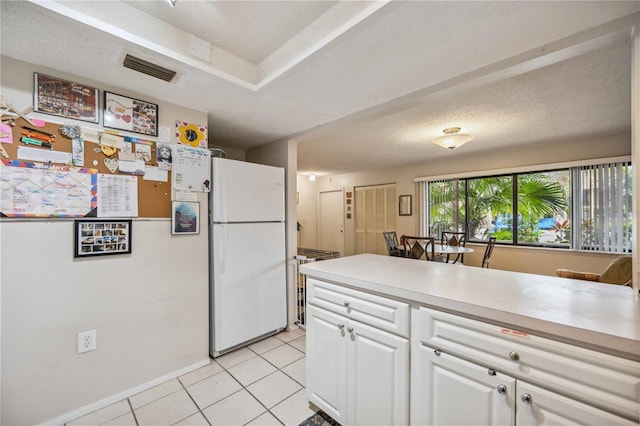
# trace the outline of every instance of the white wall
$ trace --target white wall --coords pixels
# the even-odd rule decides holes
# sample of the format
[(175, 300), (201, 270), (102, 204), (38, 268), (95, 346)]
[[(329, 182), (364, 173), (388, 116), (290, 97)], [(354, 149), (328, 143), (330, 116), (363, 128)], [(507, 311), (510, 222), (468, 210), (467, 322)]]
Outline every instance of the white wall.
[[(78, 415), (91, 403), (93, 408), (118, 393), (124, 393), (160, 378), (208, 362), (208, 234), (206, 194), (199, 194), (201, 219), (200, 235), (171, 236), (169, 219), (134, 219), (132, 227), (132, 254), (73, 259), (73, 220), (1, 220), (0, 226), (1, 336), (1, 367), (2, 425), (32, 425), (54, 419), (58, 424)], [(204, 123), (207, 118), (205, 113), (161, 102), (145, 94), (131, 93), (90, 80), (2, 57), (1, 81), (3, 100), (21, 110), (32, 104), (33, 71), (40, 72), (157, 103), (159, 107), (159, 125), (173, 128), (176, 118)], [(91, 329), (97, 330), (97, 350), (78, 355), (76, 351), (77, 333)], [(45, 120), (52, 121), (61, 117), (41, 115)]]
[[(576, 139), (553, 141), (497, 151), (456, 156), (449, 160), (441, 160), (394, 168), (367, 171), (333, 176), (318, 177), (315, 192), (337, 189), (353, 192), (355, 187), (380, 184), (396, 183), (397, 195), (412, 194), (414, 199), (413, 216), (396, 216), (398, 235), (407, 234), (414, 234), (419, 231), (414, 178), (417, 177), (490, 170), (505, 168), (625, 155), (631, 154), (631, 132), (622, 132), (610, 135), (594, 136)], [(492, 267), (508, 270), (553, 275), (558, 268), (575, 269), (596, 272), (602, 271), (615, 256), (604, 254), (591, 254), (563, 252), (535, 249), (496, 247), (491, 263)], [(355, 254), (355, 238), (354, 221), (346, 220), (345, 225), (345, 255)], [(465, 263), (479, 265), (484, 247), (480, 247), (471, 256), (465, 256)], [(304, 221), (312, 220), (312, 213), (299, 209), (299, 220)], [(300, 198), (312, 196), (302, 193), (302, 189), (311, 191), (315, 189), (302, 187)]]
[(298, 246), (303, 248), (318, 249), (317, 244), (318, 237), (317, 218), (317, 208), (318, 198), (317, 185), (316, 181), (309, 181), (308, 176), (304, 175), (297, 175), (297, 209), (298, 221), (301, 225), (301, 229), (298, 232)]

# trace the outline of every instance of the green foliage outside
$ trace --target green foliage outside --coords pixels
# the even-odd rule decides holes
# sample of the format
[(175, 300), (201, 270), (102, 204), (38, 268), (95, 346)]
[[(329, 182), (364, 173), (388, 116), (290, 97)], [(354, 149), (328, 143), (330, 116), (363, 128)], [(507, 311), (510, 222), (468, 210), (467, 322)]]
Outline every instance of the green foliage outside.
[[(513, 175), (430, 183), (430, 225), (433, 236), (444, 230), (463, 230), (468, 225), (470, 239), (486, 239), (489, 235), (494, 236), (500, 241), (513, 241)], [(522, 174), (517, 176), (518, 238), (520, 242), (538, 243), (542, 231), (537, 227), (541, 218), (563, 218), (562, 222), (556, 220), (554, 228), (557, 242), (567, 242), (570, 235), (567, 217), (569, 184), (568, 172), (562, 174), (554, 173), (540, 173)], [(465, 199), (469, 200), (465, 207)]]

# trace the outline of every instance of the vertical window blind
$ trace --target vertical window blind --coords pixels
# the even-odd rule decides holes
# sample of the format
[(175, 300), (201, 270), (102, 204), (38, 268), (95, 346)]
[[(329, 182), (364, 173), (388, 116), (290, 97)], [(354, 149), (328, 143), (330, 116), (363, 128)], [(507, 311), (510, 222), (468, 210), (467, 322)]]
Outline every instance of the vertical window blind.
[(631, 251), (632, 224), (632, 175), (630, 162), (621, 162), (574, 168), (574, 223), (579, 226), (574, 226), (574, 239), (577, 249), (593, 251), (614, 252), (623, 253)]

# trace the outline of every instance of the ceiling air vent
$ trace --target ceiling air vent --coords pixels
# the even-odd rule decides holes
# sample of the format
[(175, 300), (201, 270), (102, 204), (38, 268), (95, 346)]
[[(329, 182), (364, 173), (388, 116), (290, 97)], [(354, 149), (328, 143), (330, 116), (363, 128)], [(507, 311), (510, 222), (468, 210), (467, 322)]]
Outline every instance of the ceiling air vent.
[(124, 67), (131, 69), (156, 78), (169, 82), (176, 76), (176, 72), (146, 61), (136, 57), (130, 55), (126, 55), (123, 63)]

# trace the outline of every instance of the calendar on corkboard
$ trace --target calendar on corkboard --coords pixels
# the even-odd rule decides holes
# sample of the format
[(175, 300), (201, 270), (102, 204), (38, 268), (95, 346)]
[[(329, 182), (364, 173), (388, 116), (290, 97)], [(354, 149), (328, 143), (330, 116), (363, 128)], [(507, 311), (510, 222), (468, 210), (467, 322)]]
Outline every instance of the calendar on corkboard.
[[(81, 147), (73, 146), (74, 142), (60, 133), (61, 125), (47, 122), (43, 127), (35, 127), (22, 118), (17, 118), (12, 125), (3, 124), (0, 139), (3, 152), (3, 161), (0, 167), (3, 189), (8, 188), (15, 184), (19, 173), (23, 174), (33, 181), (37, 179), (36, 174), (57, 173), (62, 180), (57, 182), (58, 188), (67, 187), (86, 195), (86, 188), (91, 187), (91, 182), (86, 182), (87, 176), (124, 174), (117, 165), (120, 158), (134, 158), (129, 163), (142, 162), (144, 170), (147, 165), (150, 171), (146, 181), (143, 175), (137, 175), (138, 213), (137, 217), (171, 218), (171, 171), (157, 171), (157, 151), (155, 141), (146, 141), (139, 143), (120, 144), (127, 149), (113, 147), (102, 150), (100, 144), (85, 140)], [(43, 201), (43, 205), (31, 215), (21, 214), (14, 207), (21, 201), (16, 197), (12, 202), (14, 209), (9, 208), (8, 214), (0, 210), (4, 217), (65, 217), (96, 216), (95, 203), (88, 213), (83, 211), (86, 201), (75, 206), (70, 200), (74, 194), (70, 193), (70, 197), (64, 197), (60, 191), (56, 191), (56, 196), (50, 201), (54, 204), (48, 208), (43, 208), (49, 200)], [(70, 166), (74, 161), (74, 155), (82, 159), (82, 166)], [(71, 183), (81, 176), (83, 182), (82, 186), (76, 187)], [(158, 180), (148, 180), (154, 174), (161, 176)], [(136, 144), (138, 148), (138, 157), (143, 160), (136, 160)], [(21, 190), (16, 190), (13, 196), (18, 197)], [(32, 170), (30, 171), (15, 171), (19, 168)], [(109, 135), (112, 139), (125, 137)], [(33, 203), (25, 208), (35, 208)], [(127, 169), (126, 174), (132, 174)]]

